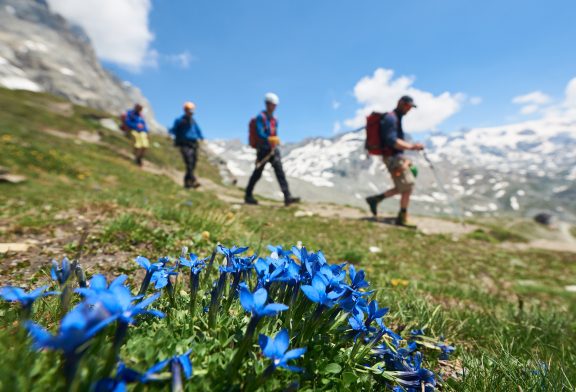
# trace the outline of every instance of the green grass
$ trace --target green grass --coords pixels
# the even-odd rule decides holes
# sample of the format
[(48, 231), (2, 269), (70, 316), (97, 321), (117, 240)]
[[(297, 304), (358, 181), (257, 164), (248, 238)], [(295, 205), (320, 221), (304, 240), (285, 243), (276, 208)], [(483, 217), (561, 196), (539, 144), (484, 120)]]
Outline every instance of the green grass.
[[(82, 258), (89, 274), (107, 271), (109, 275), (135, 270), (133, 258), (139, 254), (153, 258), (169, 254), (175, 256), (182, 245), (196, 253), (207, 254), (217, 242), (250, 246), (254, 251), (263, 252), (268, 244), (291, 246), (301, 240), (308, 249), (321, 249), (331, 262), (350, 262), (366, 270), (381, 304), (391, 307), (386, 323), (405, 328), (425, 327), (432, 336), (443, 335), (458, 346), (455, 362), (466, 370), (464, 378), (448, 380), (446, 390), (486, 391), (499, 390), (573, 390), (576, 373), (576, 295), (562, 289), (576, 282), (576, 255), (543, 251), (514, 251), (501, 247), (500, 242), (525, 242), (527, 238), (518, 227), (480, 223), (482, 230), (457, 241), (442, 235), (423, 235), (416, 231), (398, 230), (372, 222), (314, 217), (294, 218), (294, 208), (265, 207), (234, 209), (210, 193), (186, 191), (168, 178), (144, 173), (117, 150), (130, 151), (130, 142), (120, 134), (100, 128), (96, 119), (105, 115), (82, 107), (73, 107), (74, 115), (67, 116), (45, 108), (62, 101), (47, 95), (0, 90), (0, 165), (27, 177), (27, 182), (18, 185), (0, 184), (0, 219), (4, 241), (61, 239), (22, 254), (0, 255), (2, 281), (27, 285), (47, 279), (45, 266), (52, 257), (74, 256), (82, 227), (88, 227), (90, 232)], [(180, 155), (165, 137), (154, 137), (157, 146), (150, 150), (149, 159), (160, 167), (182, 168)], [(46, 127), (74, 135), (79, 129), (100, 132), (104, 145), (77, 142), (74, 138), (59, 138), (42, 131)], [(198, 170), (200, 175), (218, 182), (218, 173), (202, 155)], [(0, 328), (0, 348), (9, 348), (12, 330), (7, 319)], [(540, 362), (549, 363), (549, 371), (535, 374)], [(396, 279), (406, 279), (408, 286), (391, 284)], [(128, 347), (130, 354), (139, 355), (138, 347)], [(370, 246), (381, 248), (381, 253), (369, 253)], [(38, 377), (51, 378), (53, 374), (49, 372)], [(21, 356), (31, 356), (24, 349)]]

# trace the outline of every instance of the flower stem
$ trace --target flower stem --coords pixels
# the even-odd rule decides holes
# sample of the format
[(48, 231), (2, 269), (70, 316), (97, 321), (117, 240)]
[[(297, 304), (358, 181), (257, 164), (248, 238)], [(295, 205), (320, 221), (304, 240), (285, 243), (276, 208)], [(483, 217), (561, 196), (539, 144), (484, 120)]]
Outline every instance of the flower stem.
[(242, 340), (239, 345), (237, 350), (232, 360), (229, 365), (228, 369), (230, 377), (234, 377), (237, 375), (239, 366), (241, 361), (250, 347), (252, 343), (253, 338), (257, 330), (257, 328), (260, 318), (255, 316), (252, 316), (246, 330), (246, 332)]

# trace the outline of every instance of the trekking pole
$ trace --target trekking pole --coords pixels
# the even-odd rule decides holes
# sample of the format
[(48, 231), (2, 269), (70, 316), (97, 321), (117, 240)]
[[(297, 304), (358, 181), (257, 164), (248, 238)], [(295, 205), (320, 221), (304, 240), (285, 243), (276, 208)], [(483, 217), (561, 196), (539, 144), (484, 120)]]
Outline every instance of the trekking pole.
[(259, 169), (268, 162), (274, 153), (276, 149), (272, 149), (269, 154), (266, 155), (261, 161), (257, 162), (256, 163), (256, 169)]
[(463, 214), (463, 210), (461, 204), (457, 202), (452, 193), (448, 192), (439, 174), (431, 160), (429, 158), (425, 151), (419, 150), (422, 156), (428, 164), (432, 171), (439, 187), (442, 191), (450, 200), (453, 206), (457, 209), (458, 213), (459, 220), (462, 225), (465, 225), (464, 220)]

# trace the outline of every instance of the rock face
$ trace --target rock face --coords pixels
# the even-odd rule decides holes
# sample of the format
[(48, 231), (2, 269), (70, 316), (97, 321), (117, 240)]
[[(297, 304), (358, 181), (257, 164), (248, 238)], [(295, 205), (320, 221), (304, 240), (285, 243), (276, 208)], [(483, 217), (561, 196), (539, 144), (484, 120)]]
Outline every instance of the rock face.
[(52, 12), (44, 0), (0, 0), (0, 86), (12, 89), (22, 89), (34, 91), (41, 91), (64, 97), (74, 103), (100, 109), (113, 114), (118, 114), (133, 106), (135, 102), (141, 102), (146, 109), (145, 115), (152, 130), (162, 130), (161, 126), (155, 121), (153, 113), (148, 102), (138, 89), (125, 82), (121, 81), (101, 66), (89, 39), (82, 29), (69, 23), (62, 17)]

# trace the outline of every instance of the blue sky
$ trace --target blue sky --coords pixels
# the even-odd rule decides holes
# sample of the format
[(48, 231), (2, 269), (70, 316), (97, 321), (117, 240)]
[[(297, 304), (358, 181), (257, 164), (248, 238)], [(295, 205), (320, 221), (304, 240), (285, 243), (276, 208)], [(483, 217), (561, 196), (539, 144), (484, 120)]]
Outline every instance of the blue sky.
[[(130, 64), (107, 51), (100, 33), (88, 31), (107, 67), (139, 87), (150, 100), (160, 122), (168, 126), (180, 112), (182, 103), (188, 99), (197, 103), (197, 118), (208, 138), (246, 138), (248, 120), (262, 107), (262, 96), (268, 91), (277, 92), (281, 101), (278, 112), (282, 140), (295, 141), (308, 136), (330, 136), (359, 124), (362, 110), (392, 105), (402, 88), (420, 98), (419, 115), (405, 125), (421, 131), (433, 129), (448, 132), (467, 127), (491, 126), (538, 117), (541, 105), (552, 105), (562, 101), (567, 83), (576, 76), (575, 24), (576, 2), (572, 0), (531, 1), (505, 0), (464, 1), (460, 0), (366, 1), (323, 0), (303, 1), (184, 1), (114, 0), (129, 7), (141, 4), (144, 11), (135, 20), (143, 30), (143, 48)], [(66, 0), (51, 0), (57, 7), (66, 7)], [(513, 99), (530, 93), (540, 93), (524, 99)], [(363, 78), (367, 78), (358, 92), (355, 88)], [(123, 36), (119, 26), (115, 36)], [(536, 107), (525, 109), (536, 100)]]

